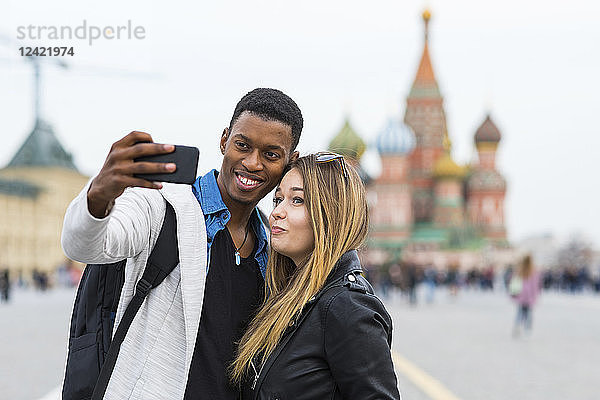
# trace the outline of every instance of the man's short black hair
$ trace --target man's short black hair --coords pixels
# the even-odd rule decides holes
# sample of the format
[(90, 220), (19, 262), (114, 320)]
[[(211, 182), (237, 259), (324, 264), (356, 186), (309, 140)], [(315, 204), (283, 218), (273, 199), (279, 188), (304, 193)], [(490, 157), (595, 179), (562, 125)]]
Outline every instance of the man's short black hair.
[(291, 151), (294, 151), (298, 144), (303, 126), (303, 118), (300, 110), (297, 104), (288, 96), (279, 90), (270, 88), (257, 88), (246, 94), (237, 104), (230, 122), (229, 131), (231, 132), (236, 121), (243, 112), (247, 111), (267, 121), (278, 121), (291, 127), (292, 133), (292, 146)]

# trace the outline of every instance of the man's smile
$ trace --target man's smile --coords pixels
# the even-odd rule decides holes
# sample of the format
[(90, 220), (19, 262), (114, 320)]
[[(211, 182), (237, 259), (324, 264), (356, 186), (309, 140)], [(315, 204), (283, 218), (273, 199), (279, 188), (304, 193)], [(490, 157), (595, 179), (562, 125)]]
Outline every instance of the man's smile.
[(239, 188), (244, 191), (250, 191), (255, 189), (261, 185), (264, 181), (258, 177), (250, 176), (247, 174), (239, 172), (235, 172), (236, 180)]

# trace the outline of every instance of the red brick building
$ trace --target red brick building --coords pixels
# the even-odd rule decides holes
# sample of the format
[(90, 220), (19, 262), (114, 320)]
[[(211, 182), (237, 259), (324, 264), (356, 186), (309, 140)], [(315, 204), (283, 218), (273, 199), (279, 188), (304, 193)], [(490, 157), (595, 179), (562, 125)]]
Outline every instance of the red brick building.
[[(471, 165), (460, 166), (454, 161), (451, 154), (451, 142), (447, 127), (443, 100), (434, 72), (429, 51), (429, 23), (431, 15), (427, 10), (423, 14), (424, 25), (424, 45), (416, 76), (407, 99), (404, 118), (391, 118), (377, 137), (374, 144), (381, 158), (382, 169), (379, 177), (366, 180), (370, 204), (371, 222), (368, 253), (381, 262), (406, 256), (419, 257), (425, 262), (446, 265), (450, 262), (473, 264), (481, 263), (483, 248), (489, 260), (489, 252), (508, 250), (504, 220), (504, 200), (507, 182), (496, 169), (495, 156), (501, 137), (501, 133), (488, 115), (474, 135), (479, 160)], [(343, 128), (330, 144), (329, 148), (359, 162), (366, 145), (346, 120)]]

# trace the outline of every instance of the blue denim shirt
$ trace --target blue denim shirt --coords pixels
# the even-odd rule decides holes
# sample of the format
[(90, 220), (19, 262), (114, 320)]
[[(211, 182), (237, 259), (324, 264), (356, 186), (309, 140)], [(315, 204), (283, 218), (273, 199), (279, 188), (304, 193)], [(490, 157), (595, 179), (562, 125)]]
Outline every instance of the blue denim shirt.
[[(207, 235), (207, 252), (208, 256), (207, 265), (207, 273), (210, 262), (210, 254), (211, 246), (217, 233), (225, 227), (231, 216), (225, 204), (222, 199), (216, 180), (218, 172), (214, 169), (205, 175), (197, 178), (192, 186), (192, 190), (200, 205), (204, 215)], [(267, 238), (265, 230), (258, 213), (258, 208), (255, 208), (250, 217), (250, 223), (257, 237), (258, 245), (255, 258), (258, 263), (263, 278), (265, 277), (268, 254)]]

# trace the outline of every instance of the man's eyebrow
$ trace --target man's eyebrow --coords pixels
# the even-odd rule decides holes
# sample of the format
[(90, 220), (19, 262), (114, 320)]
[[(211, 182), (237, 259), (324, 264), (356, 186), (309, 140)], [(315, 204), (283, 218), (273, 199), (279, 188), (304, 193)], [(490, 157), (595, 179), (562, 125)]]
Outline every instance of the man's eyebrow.
[[(248, 137), (242, 133), (238, 133), (240, 132), (233, 134), (233, 137), (238, 137), (243, 140), (247, 142), (252, 143), (252, 140)], [(274, 150), (285, 151), (283, 146), (272, 144), (265, 146), (265, 147), (270, 150)]]
[(252, 142), (250, 138), (243, 134), (238, 132), (233, 134), (233, 137), (237, 137), (236, 136), (248, 142)]
[(281, 146), (277, 145), (267, 145), (266, 148), (272, 150), (278, 150), (282, 151), (285, 149)]

